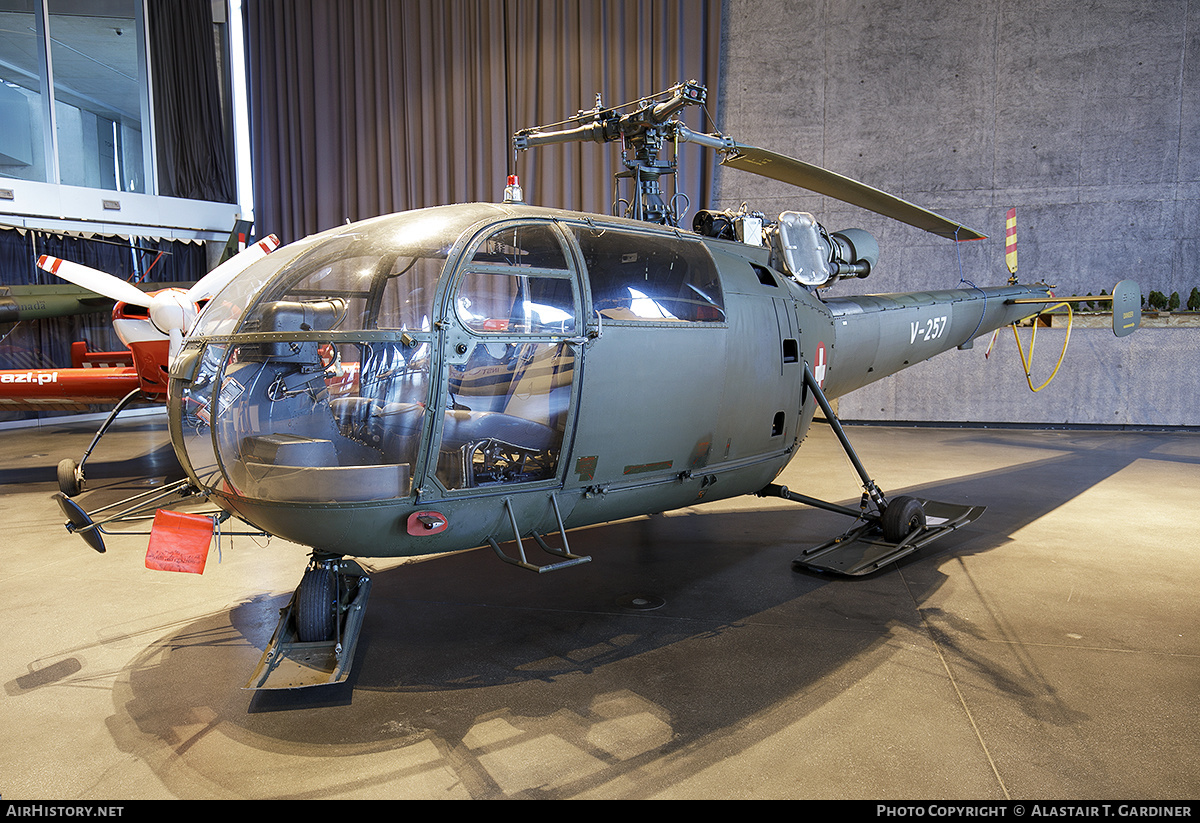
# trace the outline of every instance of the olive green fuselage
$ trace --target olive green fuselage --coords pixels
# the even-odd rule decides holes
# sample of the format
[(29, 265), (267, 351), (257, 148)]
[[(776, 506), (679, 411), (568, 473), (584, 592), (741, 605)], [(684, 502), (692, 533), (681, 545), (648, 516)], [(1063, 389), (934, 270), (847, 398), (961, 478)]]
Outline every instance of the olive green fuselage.
[[(770, 267), (768, 250), (617, 219), (528, 207), (474, 204), (398, 215), (328, 232), (247, 270), (253, 286), (219, 295), (228, 317), (200, 321), (172, 368), (170, 409), (173, 443), (193, 482), (224, 508), (263, 530), (330, 555), (403, 556), (433, 554), (645, 514), (756, 492), (772, 481), (797, 452), (817, 405), (803, 378), (805, 363), (831, 399), (1035, 313), (1009, 299), (1045, 295), (1044, 288), (1022, 286), (823, 299)], [(423, 231), (440, 237), (419, 254), (412, 239)], [(388, 252), (391, 237), (408, 244), (399, 253)], [(418, 261), (429, 259), (429, 275), (417, 276)]]

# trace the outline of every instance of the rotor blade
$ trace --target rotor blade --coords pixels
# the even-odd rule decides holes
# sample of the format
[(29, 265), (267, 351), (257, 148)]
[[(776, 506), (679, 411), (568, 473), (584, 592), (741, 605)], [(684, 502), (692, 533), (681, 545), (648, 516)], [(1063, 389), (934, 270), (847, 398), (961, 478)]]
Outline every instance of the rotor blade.
[(1006, 214), (1006, 263), (1011, 276), (1016, 277), (1018, 266), (1017, 243), (1016, 209), (1011, 207)]
[(737, 143), (734, 149), (721, 161), (722, 165), (739, 169), (784, 182), (849, 203), (949, 239), (958, 240), (984, 239), (985, 235), (942, 216), (875, 188), (825, 169), (799, 160), (756, 147)]
[(253, 263), (270, 253), (280, 245), (279, 237), (271, 235), (255, 243), (215, 268), (188, 290), (188, 296), (194, 303), (212, 297), (222, 289), (233, 279)]
[(38, 261), (38, 267), (74, 284), (117, 301), (149, 308), (152, 297), (132, 285), (116, 277), (86, 266), (43, 254)]

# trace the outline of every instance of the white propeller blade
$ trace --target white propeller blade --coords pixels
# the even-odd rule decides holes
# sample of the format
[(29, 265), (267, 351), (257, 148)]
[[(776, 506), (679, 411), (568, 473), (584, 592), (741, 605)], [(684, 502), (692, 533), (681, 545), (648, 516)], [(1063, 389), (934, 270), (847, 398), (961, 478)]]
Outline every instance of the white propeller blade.
[(188, 298), (195, 302), (211, 298), (222, 289), (233, 279), (253, 263), (270, 253), (280, 245), (279, 238), (272, 234), (243, 250), (211, 271), (188, 290)]
[(280, 245), (279, 239), (273, 234), (249, 247), (216, 268), (185, 292), (179, 289), (165, 289), (149, 294), (118, 278), (88, 267), (58, 258), (43, 255), (38, 262), (39, 267), (75, 284), (120, 302), (149, 308), (150, 321), (158, 331), (168, 336), (170, 343), (170, 359), (174, 358), (182, 342), (183, 335), (195, 321), (197, 314), (196, 303), (212, 297), (250, 265), (268, 254)]
[(153, 298), (134, 286), (118, 278), (92, 268), (58, 258), (42, 255), (38, 262), (38, 267), (82, 287), (117, 301), (149, 308)]

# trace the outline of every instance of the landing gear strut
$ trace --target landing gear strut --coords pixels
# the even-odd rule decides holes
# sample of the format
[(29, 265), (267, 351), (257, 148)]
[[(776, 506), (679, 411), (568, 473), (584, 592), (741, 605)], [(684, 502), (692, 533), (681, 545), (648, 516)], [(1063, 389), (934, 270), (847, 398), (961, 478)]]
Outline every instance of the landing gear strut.
[(860, 478), (864, 491), (858, 510), (823, 501), (790, 491), (785, 487), (771, 484), (759, 492), (760, 496), (775, 496), (849, 516), (863, 522), (838, 537), (806, 551), (793, 561), (792, 568), (854, 576), (871, 573), (913, 552), (943, 535), (977, 519), (985, 511), (984, 507), (969, 507), (906, 496), (898, 496), (889, 501), (868, 474), (849, 441), (841, 424), (806, 362), (804, 366), (804, 383), (812, 393)]
[(140, 396), (141, 392), (140, 388), (132, 391), (119, 401), (106, 418), (78, 463), (69, 458), (62, 459), (57, 467), (57, 478), (61, 493), (69, 498), (78, 495), (83, 488), (84, 480), (84, 465), (101, 438), (116, 419), (120, 412)]

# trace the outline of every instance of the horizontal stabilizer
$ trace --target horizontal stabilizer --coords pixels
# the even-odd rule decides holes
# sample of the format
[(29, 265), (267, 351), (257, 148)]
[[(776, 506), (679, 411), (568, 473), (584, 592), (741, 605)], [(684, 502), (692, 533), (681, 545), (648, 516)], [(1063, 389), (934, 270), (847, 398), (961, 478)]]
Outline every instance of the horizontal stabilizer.
[(1127, 336), (1137, 329), (1141, 322), (1141, 296), (1140, 289), (1135, 281), (1128, 280), (1121, 280), (1114, 288), (1112, 297), (1113, 301), (1113, 314), (1112, 318), (1114, 334), (1119, 337)]
[(1011, 299), (1005, 302), (1016, 304), (1042, 304), (1046, 306), (1039, 313), (1070, 303), (1112, 301), (1112, 328), (1115, 335), (1119, 337), (1127, 336), (1141, 326), (1141, 297), (1140, 288), (1136, 282), (1131, 280), (1122, 280), (1115, 285), (1112, 295), (1062, 297), (1050, 295), (1044, 298), (1028, 298)]

